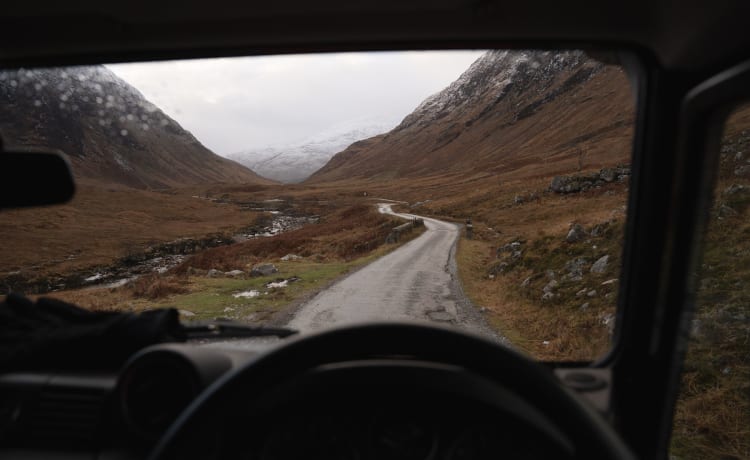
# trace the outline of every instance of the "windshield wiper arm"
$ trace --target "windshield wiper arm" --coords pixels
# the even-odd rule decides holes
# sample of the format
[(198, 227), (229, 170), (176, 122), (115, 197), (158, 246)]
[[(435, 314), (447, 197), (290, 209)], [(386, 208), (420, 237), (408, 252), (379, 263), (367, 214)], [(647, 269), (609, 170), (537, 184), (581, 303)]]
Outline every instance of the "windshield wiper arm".
[(183, 327), (188, 339), (228, 338), (255, 337), (260, 337), (273, 336), (283, 338), (299, 333), (297, 330), (287, 328), (250, 326), (231, 322), (213, 322), (209, 323), (184, 325)]

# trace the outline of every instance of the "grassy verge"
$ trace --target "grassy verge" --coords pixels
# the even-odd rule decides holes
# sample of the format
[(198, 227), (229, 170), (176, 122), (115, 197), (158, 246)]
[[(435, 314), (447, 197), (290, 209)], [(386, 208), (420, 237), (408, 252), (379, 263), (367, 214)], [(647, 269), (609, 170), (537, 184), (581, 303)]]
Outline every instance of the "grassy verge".
[[(465, 291), (474, 304), (485, 308), (490, 325), (504, 335), (519, 349), (541, 360), (584, 361), (601, 356), (609, 349), (614, 317), (619, 268), (619, 224), (613, 224), (610, 232), (599, 237), (590, 237), (579, 242), (567, 243), (564, 235), (541, 236), (529, 241), (514, 237), (510, 243), (516, 243), (517, 252), (509, 253), (486, 241), (476, 240), (461, 240), (457, 252), (459, 272)], [(599, 273), (591, 271), (594, 263), (608, 255), (606, 267)]]

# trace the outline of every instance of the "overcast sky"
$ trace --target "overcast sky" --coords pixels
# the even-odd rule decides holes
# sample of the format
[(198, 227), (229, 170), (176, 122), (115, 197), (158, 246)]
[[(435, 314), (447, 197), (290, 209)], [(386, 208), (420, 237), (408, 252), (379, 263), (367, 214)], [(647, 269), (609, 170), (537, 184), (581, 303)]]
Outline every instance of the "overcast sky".
[(222, 155), (260, 147), (292, 144), (342, 124), (378, 122), (395, 125), (415, 108), (422, 100), (447, 86), (481, 55), (482, 51), (450, 51), (446, 52), (383, 52), (253, 57), (108, 65), (110, 69), (141, 91), (144, 96), (174, 118), (209, 148)]

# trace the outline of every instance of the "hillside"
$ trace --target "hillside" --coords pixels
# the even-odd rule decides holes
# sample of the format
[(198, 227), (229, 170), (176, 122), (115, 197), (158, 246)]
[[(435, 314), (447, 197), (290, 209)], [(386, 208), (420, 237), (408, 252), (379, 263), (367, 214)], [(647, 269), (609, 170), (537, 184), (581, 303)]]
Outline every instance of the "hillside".
[(135, 89), (103, 66), (22, 70), (0, 73), (0, 133), (6, 145), (57, 148), (68, 155), (77, 179), (88, 179), (146, 189), (154, 189), (219, 182), (270, 183), (241, 165), (215, 155), (172, 119), (147, 100)]
[(361, 120), (337, 125), (299, 142), (281, 146), (272, 146), (264, 148), (250, 150), (229, 155), (230, 158), (246, 166), (264, 177), (286, 183), (296, 183), (301, 182), (325, 165), (333, 155), (345, 149), (355, 142), (389, 131), (396, 124), (383, 121)]
[(513, 171), (515, 176), (544, 177), (585, 167), (600, 167), (627, 161), (631, 134), (632, 103), (627, 80), (620, 68), (602, 64), (589, 58), (582, 52), (557, 53), (522, 51), (490, 51), (481, 57), (449, 87), (425, 100), (394, 129), (382, 136), (357, 143), (335, 156), (307, 181), (312, 184), (329, 183), (357, 178), (374, 180), (477, 173), (502, 174)]

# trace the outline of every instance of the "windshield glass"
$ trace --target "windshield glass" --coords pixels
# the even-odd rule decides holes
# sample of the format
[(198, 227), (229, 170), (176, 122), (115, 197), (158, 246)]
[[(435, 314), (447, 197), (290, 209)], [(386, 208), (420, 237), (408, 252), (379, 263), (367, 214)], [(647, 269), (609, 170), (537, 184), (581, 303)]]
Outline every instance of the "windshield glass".
[(632, 140), (634, 100), (622, 67), (599, 61), (580, 51), (476, 50), (472, 51), (359, 53), (250, 57), (1, 71), (0, 76), (0, 133), (5, 146), (56, 148), (67, 156), (79, 188), (69, 204), (31, 209), (1, 210), (0, 237), (5, 242), (0, 273), (0, 293), (21, 292), (31, 296), (51, 296), (96, 310), (136, 311), (175, 306), (184, 321), (226, 319), (255, 324), (293, 327), (304, 332), (350, 323), (379, 320), (417, 320), (458, 327), (485, 335), (544, 360), (591, 360), (606, 353), (613, 333)]

